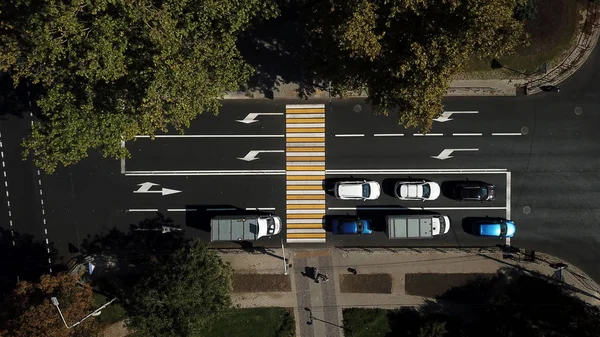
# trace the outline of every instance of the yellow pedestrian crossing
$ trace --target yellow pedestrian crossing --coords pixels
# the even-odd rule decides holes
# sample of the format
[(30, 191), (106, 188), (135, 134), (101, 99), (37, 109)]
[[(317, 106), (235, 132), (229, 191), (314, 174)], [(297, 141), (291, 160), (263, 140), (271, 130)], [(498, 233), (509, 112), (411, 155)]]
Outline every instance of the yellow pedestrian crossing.
[(325, 177), (325, 104), (294, 104), (286, 106), (286, 211), (287, 215), (286, 234), (287, 243), (323, 243), (327, 240), (323, 224), (326, 208), (324, 191), (320, 183)]

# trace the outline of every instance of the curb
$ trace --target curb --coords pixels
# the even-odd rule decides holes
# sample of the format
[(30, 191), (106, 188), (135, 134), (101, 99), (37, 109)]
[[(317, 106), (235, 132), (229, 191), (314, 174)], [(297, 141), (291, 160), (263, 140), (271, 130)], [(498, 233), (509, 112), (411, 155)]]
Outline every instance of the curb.
[[(588, 5), (585, 22), (582, 28), (577, 45), (561, 63), (546, 74), (527, 83), (525, 88), (525, 92), (528, 96), (543, 91), (540, 87), (550, 85), (556, 85), (564, 81), (580, 68), (585, 62), (591, 54), (597, 42), (600, 35), (600, 21), (599, 8), (597, 4), (590, 1)], [(587, 29), (591, 32), (586, 33)]]

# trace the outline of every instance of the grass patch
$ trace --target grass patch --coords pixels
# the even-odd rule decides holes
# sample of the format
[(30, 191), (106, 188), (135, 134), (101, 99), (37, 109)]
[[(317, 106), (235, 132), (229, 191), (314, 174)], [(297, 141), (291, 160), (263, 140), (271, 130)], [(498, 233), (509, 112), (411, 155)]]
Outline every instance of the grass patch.
[(291, 286), (290, 277), (282, 274), (233, 274), (233, 293), (256, 292), (287, 292), (291, 291)]
[(391, 331), (388, 316), (388, 310), (382, 309), (349, 308), (343, 310), (343, 324), (346, 329), (351, 331), (351, 337), (383, 337), (388, 335)]
[[(499, 59), (502, 65), (526, 74), (530, 74), (540, 70), (544, 62), (548, 62), (549, 67), (558, 63), (557, 57), (568, 51), (577, 29), (578, 24), (581, 19), (580, 11), (587, 7), (587, 2), (583, 0), (536, 0), (537, 13), (533, 19), (525, 21), (525, 30), (530, 36), (529, 45), (518, 48), (513, 55), (506, 56)], [(491, 71), (491, 59), (478, 60), (474, 59), (467, 64), (466, 72)], [(501, 72), (513, 77), (518, 74), (505, 70)]]
[(392, 279), (390, 274), (361, 274), (357, 275), (343, 274), (340, 277), (340, 293), (381, 293), (390, 294), (392, 289)]
[[(96, 317), (98, 321), (101, 325), (107, 325), (118, 322), (126, 318), (126, 312), (124, 308), (116, 301), (115, 301), (102, 310), (100, 315)], [(94, 293), (93, 297), (94, 299), (94, 308), (97, 308), (103, 305), (112, 299), (98, 293)]]
[(243, 309), (237, 308), (216, 321), (206, 335), (208, 337), (229, 337), (233, 336), (256, 337), (291, 337), (295, 335), (295, 324), (292, 311), (284, 308), (245, 308)]
[(434, 298), (443, 294), (451, 288), (458, 287), (478, 279), (491, 279), (495, 274), (473, 273), (452, 274), (438, 273), (407, 273), (405, 280), (405, 290), (406, 294), (410, 295)]

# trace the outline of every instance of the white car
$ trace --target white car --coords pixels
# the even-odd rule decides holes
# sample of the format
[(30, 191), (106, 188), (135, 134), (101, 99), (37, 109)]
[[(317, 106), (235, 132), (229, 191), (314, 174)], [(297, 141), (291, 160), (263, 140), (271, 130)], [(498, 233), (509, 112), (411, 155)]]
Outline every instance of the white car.
[(381, 192), (381, 188), (379, 183), (374, 181), (368, 181), (349, 181), (337, 182), (334, 187), (334, 191), (336, 198), (343, 200), (376, 200), (380, 196)]
[(423, 181), (410, 181), (408, 182), (400, 182), (396, 183), (394, 190), (396, 197), (402, 200), (419, 200), (423, 201), (428, 200), (436, 200), (440, 196), (441, 190), (439, 184), (435, 182)]

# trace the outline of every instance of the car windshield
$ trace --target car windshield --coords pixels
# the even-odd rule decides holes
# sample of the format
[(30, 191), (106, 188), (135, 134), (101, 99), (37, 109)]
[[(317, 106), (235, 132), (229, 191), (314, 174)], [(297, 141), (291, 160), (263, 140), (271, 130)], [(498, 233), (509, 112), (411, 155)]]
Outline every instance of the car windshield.
[(273, 235), (275, 232), (275, 222), (273, 218), (271, 217), (267, 219), (267, 234), (269, 235)]
[(481, 190), (481, 198), (483, 199), (487, 199), (488, 195), (488, 188), (486, 186), (482, 186), (480, 190)]
[(364, 198), (368, 198), (369, 197), (371, 193), (371, 189), (369, 184), (363, 184), (362, 187), (362, 194)]
[(500, 227), (500, 236), (505, 236), (507, 232), (507, 228), (506, 224), (501, 224), (499, 225)]
[(431, 192), (430, 188), (428, 184), (424, 184), (422, 185), (423, 189), (423, 196), (424, 198), (428, 198), (429, 197)]
[(357, 227), (357, 231), (358, 233), (362, 233), (363, 231), (363, 226), (362, 221), (357, 221), (356, 223)]

